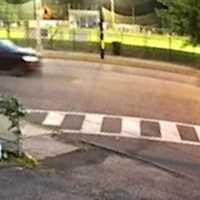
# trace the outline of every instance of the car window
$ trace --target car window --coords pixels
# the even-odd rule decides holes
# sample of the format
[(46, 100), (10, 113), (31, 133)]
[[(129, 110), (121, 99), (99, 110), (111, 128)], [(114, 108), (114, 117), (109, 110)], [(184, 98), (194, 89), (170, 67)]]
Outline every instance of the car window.
[(17, 50), (17, 46), (13, 43), (11, 41), (5, 40), (1, 40), (0, 43), (0, 52), (15, 52)]

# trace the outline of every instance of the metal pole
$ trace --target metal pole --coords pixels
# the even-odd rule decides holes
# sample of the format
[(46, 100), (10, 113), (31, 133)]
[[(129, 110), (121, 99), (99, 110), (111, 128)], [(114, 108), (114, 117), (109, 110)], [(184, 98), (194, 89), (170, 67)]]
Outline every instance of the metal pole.
[(42, 18), (41, 14), (41, 10), (42, 6), (41, 0), (35, 0), (36, 6), (36, 22), (37, 26), (36, 33), (37, 36), (36, 37), (37, 44), (36, 47), (39, 52), (43, 51), (42, 50), (42, 45), (41, 32), (41, 28), (40, 19)]
[(36, 6), (36, 0), (33, 0), (33, 17), (35, 21), (37, 19)]
[(114, 28), (115, 20), (115, 5), (114, 0), (110, 0), (111, 2), (111, 18), (112, 22), (111, 20), (112, 25), (112, 28)]
[(132, 10), (133, 20), (133, 24), (137, 23), (136, 22), (135, 11), (135, 7), (133, 7)]
[(102, 4), (100, 7), (100, 24), (99, 22), (100, 28), (100, 55), (101, 59), (104, 59), (105, 55), (105, 50), (104, 35), (104, 28), (103, 24), (104, 22), (103, 15)]
[(170, 19), (170, 24), (169, 37), (169, 60), (172, 61), (172, 21), (171, 20), (173, 19)]

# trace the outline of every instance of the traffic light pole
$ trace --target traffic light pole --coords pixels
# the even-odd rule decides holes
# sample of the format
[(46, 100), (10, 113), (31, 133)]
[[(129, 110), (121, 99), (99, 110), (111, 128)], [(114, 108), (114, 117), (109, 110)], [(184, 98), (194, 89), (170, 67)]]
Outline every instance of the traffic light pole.
[(115, 4), (114, 0), (110, 0), (111, 2), (111, 21), (112, 25), (111, 23), (112, 27), (113, 28), (114, 28), (115, 22)]
[(36, 5), (36, 0), (33, 0), (33, 17), (35, 21), (37, 18), (37, 13), (36, 8), (37, 10)]
[(40, 21), (41, 17), (41, 11), (42, 5), (41, 0), (34, 0), (35, 2), (36, 7), (35, 5), (36, 11), (35, 10), (36, 15), (36, 27), (37, 25), (36, 32), (36, 47), (39, 52), (43, 51), (42, 50), (42, 46), (41, 31)]
[(105, 49), (104, 34), (104, 29), (103, 22), (104, 24), (103, 11), (101, 6), (100, 9), (100, 24), (99, 22), (100, 28), (100, 55), (101, 59), (104, 59), (105, 55)]

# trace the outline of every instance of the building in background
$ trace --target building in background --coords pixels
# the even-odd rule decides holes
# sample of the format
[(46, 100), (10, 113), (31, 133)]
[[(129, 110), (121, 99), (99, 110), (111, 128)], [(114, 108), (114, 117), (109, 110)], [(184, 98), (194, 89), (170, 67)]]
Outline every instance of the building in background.
[(99, 11), (97, 10), (89, 10), (69, 9), (68, 11), (69, 19), (69, 23), (71, 27), (76, 28), (78, 27), (83, 28), (90, 28), (97, 27), (99, 23)]

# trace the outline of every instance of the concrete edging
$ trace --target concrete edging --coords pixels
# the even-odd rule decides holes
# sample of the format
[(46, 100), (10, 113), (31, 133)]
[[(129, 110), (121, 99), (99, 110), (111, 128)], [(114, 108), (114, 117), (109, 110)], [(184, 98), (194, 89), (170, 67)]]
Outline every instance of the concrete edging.
[(99, 55), (98, 54), (90, 53), (83, 53), (75, 52), (77, 53), (72, 52), (56, 51), (46, 51), (46, 50), (42, 52), (43, 57), (49, 59), (62, 59), (80, 61), (92, 62), (105, 64), (109, 64), (116, 65), (133, 67), (138, 68), (156, 70), (167, 72), (176, 73), (187, 75), (195, 75), (198, 73), (200, 73), (198, 69), (196, 69), (191, 66), (175, 64), (161, 61), (157, 61), (141, 59), (137, 58), (130, 58), (126, 57), (114, 56), (107, 55), (104, 60), (101, 60)]

